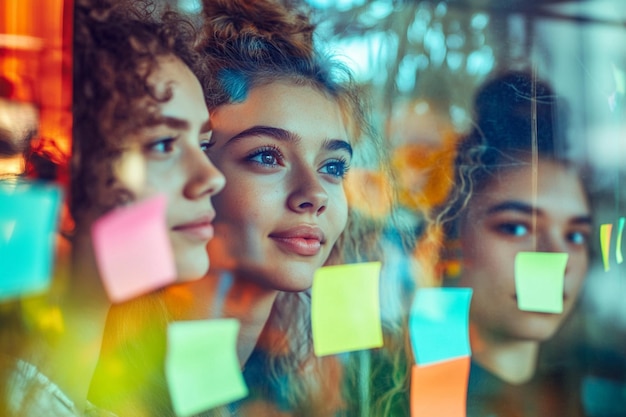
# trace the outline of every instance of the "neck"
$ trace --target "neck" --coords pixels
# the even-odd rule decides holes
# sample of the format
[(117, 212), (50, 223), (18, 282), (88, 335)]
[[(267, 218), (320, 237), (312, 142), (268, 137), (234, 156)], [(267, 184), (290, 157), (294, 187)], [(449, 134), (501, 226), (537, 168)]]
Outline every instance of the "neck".
[(516, 340), (483, 334), (479, 334), (479, 331), (472, 327), (470, 332), (472, 344), (480, 347), (472, 354), (475, 361), (501, 379), (512, 384), (522, 384), (529, 381), (533, 376), (535, 372), (539, 346), (539, 342), (535, 341), (521, 340)]
[(166, 291), (166, 297), (169, 310), (174, 312), (174, 316), (176, 320), (193, 319), (234, 318), (240, 322), (240, 328), (237, 343), (237, 352), (241, 367), (245, 364), (250, 356), (269, 317), (275, 299), (279, 291), (263, 287), (247, 277), (220, 270), (214, 269), (204, 278), (171, 287)]

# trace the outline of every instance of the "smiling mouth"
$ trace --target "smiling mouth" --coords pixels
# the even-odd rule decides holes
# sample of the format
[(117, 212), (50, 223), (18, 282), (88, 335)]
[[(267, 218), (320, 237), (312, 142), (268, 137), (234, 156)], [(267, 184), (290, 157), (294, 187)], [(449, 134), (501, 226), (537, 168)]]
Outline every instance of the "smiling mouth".
[(320, 252), (322, 244), (320, 240), (316, 238), (296, 237), (281, 237), (269, 236), (275, 240), (282, 249), (288, 252), (303, 256), (315, 256)]

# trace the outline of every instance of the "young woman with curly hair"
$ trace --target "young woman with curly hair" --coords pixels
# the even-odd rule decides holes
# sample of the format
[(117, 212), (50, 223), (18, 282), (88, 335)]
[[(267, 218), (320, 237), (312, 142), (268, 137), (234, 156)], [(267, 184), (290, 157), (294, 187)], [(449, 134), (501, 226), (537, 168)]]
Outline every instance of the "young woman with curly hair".
[[(69, 207), (75, 226), (71, 238), (73, 245), (73, 267), (53, 295), (62, 322), (59, 334), (47, 345), (34, 337), (15, 361), (15, 369), (6, 385), (7, 391), (2, 403), (8, 415), (24, 416), (97, 414), (85, 401), (88, 385), (97, 360), (97, 350), (108, 305), (95, 263), (91, 238), (91, 226), (96, 219), (110, 210), (161, 193), (167, 197), (166, 221), (178, 274), (181, 279), (197, 278), (206, 273), (209, 264), (205, 248), (212, 232), (210, 222), (215, 215), (210, 198), (224, 186), (224, 177), (211, 163), (206, 154), (209, 141), (209, 116), (201, 86), (193, 71), (198, 71), (197, 54), (193, 51), (194, 31), (189, 23), (173, 14), (152, 18), (140, 9), (117, 2), (80, 0), (75, 7), (73, 78), (73, 148)], [(120, 168), (130, 155), (139, 163), (141, 182), (128, 177)], [(202, 220), (204, 229), (199, 232), (198, 219)]]

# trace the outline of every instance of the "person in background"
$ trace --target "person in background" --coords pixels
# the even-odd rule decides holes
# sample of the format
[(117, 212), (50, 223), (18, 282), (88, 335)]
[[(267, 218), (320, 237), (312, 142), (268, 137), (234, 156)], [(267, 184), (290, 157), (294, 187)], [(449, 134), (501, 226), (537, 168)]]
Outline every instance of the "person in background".
[[(442, 261), (460, 261), (459, 275), (446, 277), (444, 284), (474, 289), (470, 311), (470, 334), (472, 358), (467, 401), (467, 416), (522, 416), (581, 415), (580, 401), (571, 388), (575, 381), (566, 369), (538, 369), (538, 356), (541, 344), (552, 337), (574, 308), (588, 268), (591, 227), (590, 205), (580, 173), (565, 157), (558, 121), (558, 98), (547, 84), (524, 72), (509, 72), (489, 80), (480, 88), (475, 101), (475, 128), (460, 143), (455, 164), (456, 182), (447, 202), (443, 205), (438, 218), (445, 230), (446, 246), (452, 242), (458, 251)], [(568, 253), (564, 282), (563, 311), (557, 314), (523, 311), (518, 308), (513, 266), (516, 254), (522, 251)]]

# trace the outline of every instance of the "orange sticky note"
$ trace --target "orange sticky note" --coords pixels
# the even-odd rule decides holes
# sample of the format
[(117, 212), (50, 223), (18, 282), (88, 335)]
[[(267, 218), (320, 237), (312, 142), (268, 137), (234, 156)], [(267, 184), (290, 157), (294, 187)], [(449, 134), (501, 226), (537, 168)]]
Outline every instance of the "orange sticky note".
[(470, 356), (423, 366), (414, 365), (412, 369), (411, 384), (411, 417), (417, 417), (427, 416), (432, 417), (465, 417), (466, 413), (467, 390), (470, 367)]
[(165, 220), (166, 200), (164, 196), (157, 196), (133, 205), (114, 210), (97, 220), (92, 227), (92, 239), (98, 267), (105, 288), (112, 302), (120, 302), (157, 289), (174, 282), (176, 277), (176, 269)]
[(602, 224), (600, 227), (600, 240), (602, 256), (604, 267), (605, 272), (609, 271), (610, 267), (609, 258), (610, 245), (612, 229), (613, 225), (611, 224)]
[(321, 356), (343, 352), (380, 347), (383, 343), (380, 310), (379, 290), (380, 262), (352, 264), (323, 267), (316, 271), (312, 288), (312, 310), (311, 314), (314, 349), (316, 355)]

